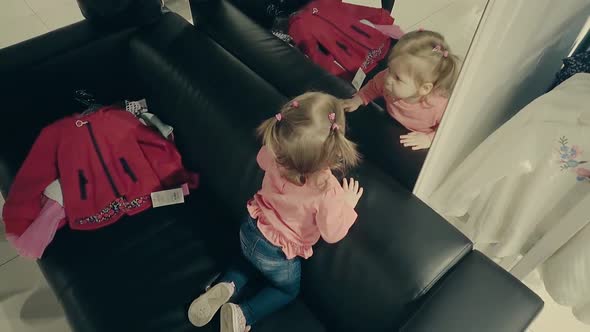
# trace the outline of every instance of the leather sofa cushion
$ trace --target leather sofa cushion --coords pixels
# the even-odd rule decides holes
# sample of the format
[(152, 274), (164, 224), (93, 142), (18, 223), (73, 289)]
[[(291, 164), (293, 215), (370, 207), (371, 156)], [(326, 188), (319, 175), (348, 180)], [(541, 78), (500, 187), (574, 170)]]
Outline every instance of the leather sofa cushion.
[[(40, 265), (53, 289), (61, 300), (74, 331), (94, 332), (113, 331), (188, 331), (196, 329), (187, 320), (187, 309), (193, 299), (201, 293), (227, 266), (238, 251), (238, 228), (218, 220), (229, 219), (224, 213), (223, 203), (210, 199), (205, 193), (197, 191), (189, 196), (185, 204), (154, 209), (136, 216), (126, 218), (111, 226), (92, 232), (78, 232), (65, 229), (58, 232), (55, 240), (48, 249)], [(298, 300), (258, 326), (256, 330), (272, 332), (287, 319), (293, 323), (280, 331), (324, 331), (323, 327), (302, 301)], [(213, 322), (199, 331), (219, 331), (218, 317)]]
[[(543, 302), (539, 296), (530, 291), (527, 287), (480, 252), (473, 251), (454, 267), (424, 298), (419, 308), (399, 331), (404, 332), (416, 332), (431, 331), (444, 332), (467, 331), (525, 331), (543, 307)], [(484, 321), (485, 328), (481, 329)]]
[(315, 254), (304, 266), (304, 297), (314, 312), (322, 312), (322, 318), (327, 325), (338, 330), (371, 331), (392, 331), (397, 329), (415, 309), (415, 305), (443, 275), (473, 249), (471, 243), (424, 204), (399, 184), (370, 165), (363, 165), (355, 175), (366, 188), (364, 196), (357, 207), (359, 218), (345, 239), (334, 245), (322, 245), (316, 249)]

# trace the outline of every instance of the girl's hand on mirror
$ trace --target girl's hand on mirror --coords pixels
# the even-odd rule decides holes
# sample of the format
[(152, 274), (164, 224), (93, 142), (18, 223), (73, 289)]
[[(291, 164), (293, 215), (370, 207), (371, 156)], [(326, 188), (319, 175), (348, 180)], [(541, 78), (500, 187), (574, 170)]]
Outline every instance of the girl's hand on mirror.
[(400, 135), (400, 143), (405, 147), (410, 147), (414, 150), (428, 149), (431, 145), (432, 142), (430, 137), (428, 134), (419, 132), (411, 132), (406, 135)]
[(342, 187), (344, 191), (344, 199), (351, 207), (355, 208), (359, 200), (363, 194), (364, 190), (359, 184), (359, 182), (352, 178), (348, 179), (344, 178), (343, 180)]

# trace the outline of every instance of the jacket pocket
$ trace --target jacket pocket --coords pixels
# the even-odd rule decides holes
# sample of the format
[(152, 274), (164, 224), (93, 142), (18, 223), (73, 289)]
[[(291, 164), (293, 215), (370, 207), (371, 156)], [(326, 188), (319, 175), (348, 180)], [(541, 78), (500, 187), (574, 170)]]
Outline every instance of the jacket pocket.
[(88, 179), (85, 177), (84, 172), (83, 170), (78, 170), (78, 174), (79, 186), (80, 196), (81, 200), (86, 200), (87, 198), (87, 189)]
[(128, 163), (125, 158), (119, 158), (120, 162), (125, 173), (130, 177), (133, 182), (137, 182), (138, 179), (130, 167)]

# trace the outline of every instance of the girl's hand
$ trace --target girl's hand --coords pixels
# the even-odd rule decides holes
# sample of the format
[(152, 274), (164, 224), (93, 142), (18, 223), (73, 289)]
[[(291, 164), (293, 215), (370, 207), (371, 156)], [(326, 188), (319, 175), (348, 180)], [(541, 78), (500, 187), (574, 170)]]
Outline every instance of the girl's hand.
[(404, 147), (410, 147), (414, 150), (428, 149), (431, 145), (431, 139), (429, 135), (424, 133), (418, 132), (411, 132), (406, 135), (400, 135), (400, 143), (402, 143)]
[(356, 97), (342, 101), (343, 105), (342, 105), (345, 112), (353, 112), (357, 110), (360, 106), (364, 104), (362, 99), (358, 96), (354, 96)]
[(351, 177), (349, 181), (344, 177), (342, 187), (344, 191), (344, 198), (347, 203), (354, 208), (355, 208), (364, 191), (362, 187), (360, 187), (358, 182)]

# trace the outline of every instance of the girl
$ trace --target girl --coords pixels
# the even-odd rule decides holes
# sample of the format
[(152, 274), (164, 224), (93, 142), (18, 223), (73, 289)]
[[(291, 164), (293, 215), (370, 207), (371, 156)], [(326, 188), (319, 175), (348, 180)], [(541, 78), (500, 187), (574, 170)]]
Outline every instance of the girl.
[(459, 58), (450, 53), (449, 47), (441, 34), (431, 31), (418, 30), (404, 35), (394, 47), (388, 61), (388, 68), (377, 75), (351, 99), (344, 101), (345, 111), (352, 112), (380, 96), (384, 96), (388, 113), (411, 132), (400, 137), (400, 142), (405, 146), (416, 150), (429, 148), (448, 101), (449, 96), (455, 82), (459, 68)]
[[(322, 237), (327, 243), (335, 243), (344, 237), (358, 216), (354, 209), (363, 192), (357, 181), (344, 179), (341, 186), (331, 170), (342, 172), (358, 163), (359, 159), (355, 144), (345, 137), (345, 114), (340, 101), (334, 97), (321, 93), (305, 93), (284, 106), (278, 114), (262, 123), (257, 131), (263, 143), (256, 160), (265, 173), (261, 189), (247, 204), (249, 215), (241, 226), (240, 233), (242, 253), (248, 262), (241, 268), (233, 267), (220, 278), (220, 282), (208, 290), (191, 304), (188, 315), (192, 324), (200, 327), (206, 325), (221, 307), (221, 332), (247, 332), (253, 324), (292, 301), (299, 292), (301, 273), (301, 258), (307, 259), (313, 255), (312, 246)], [(239, 294), (251, 275), (246, 269), (252, 266), (259, 270), (268, 281), (267, 286), (251, 298), (238, 304), (228, 303), (231, 298)]]

